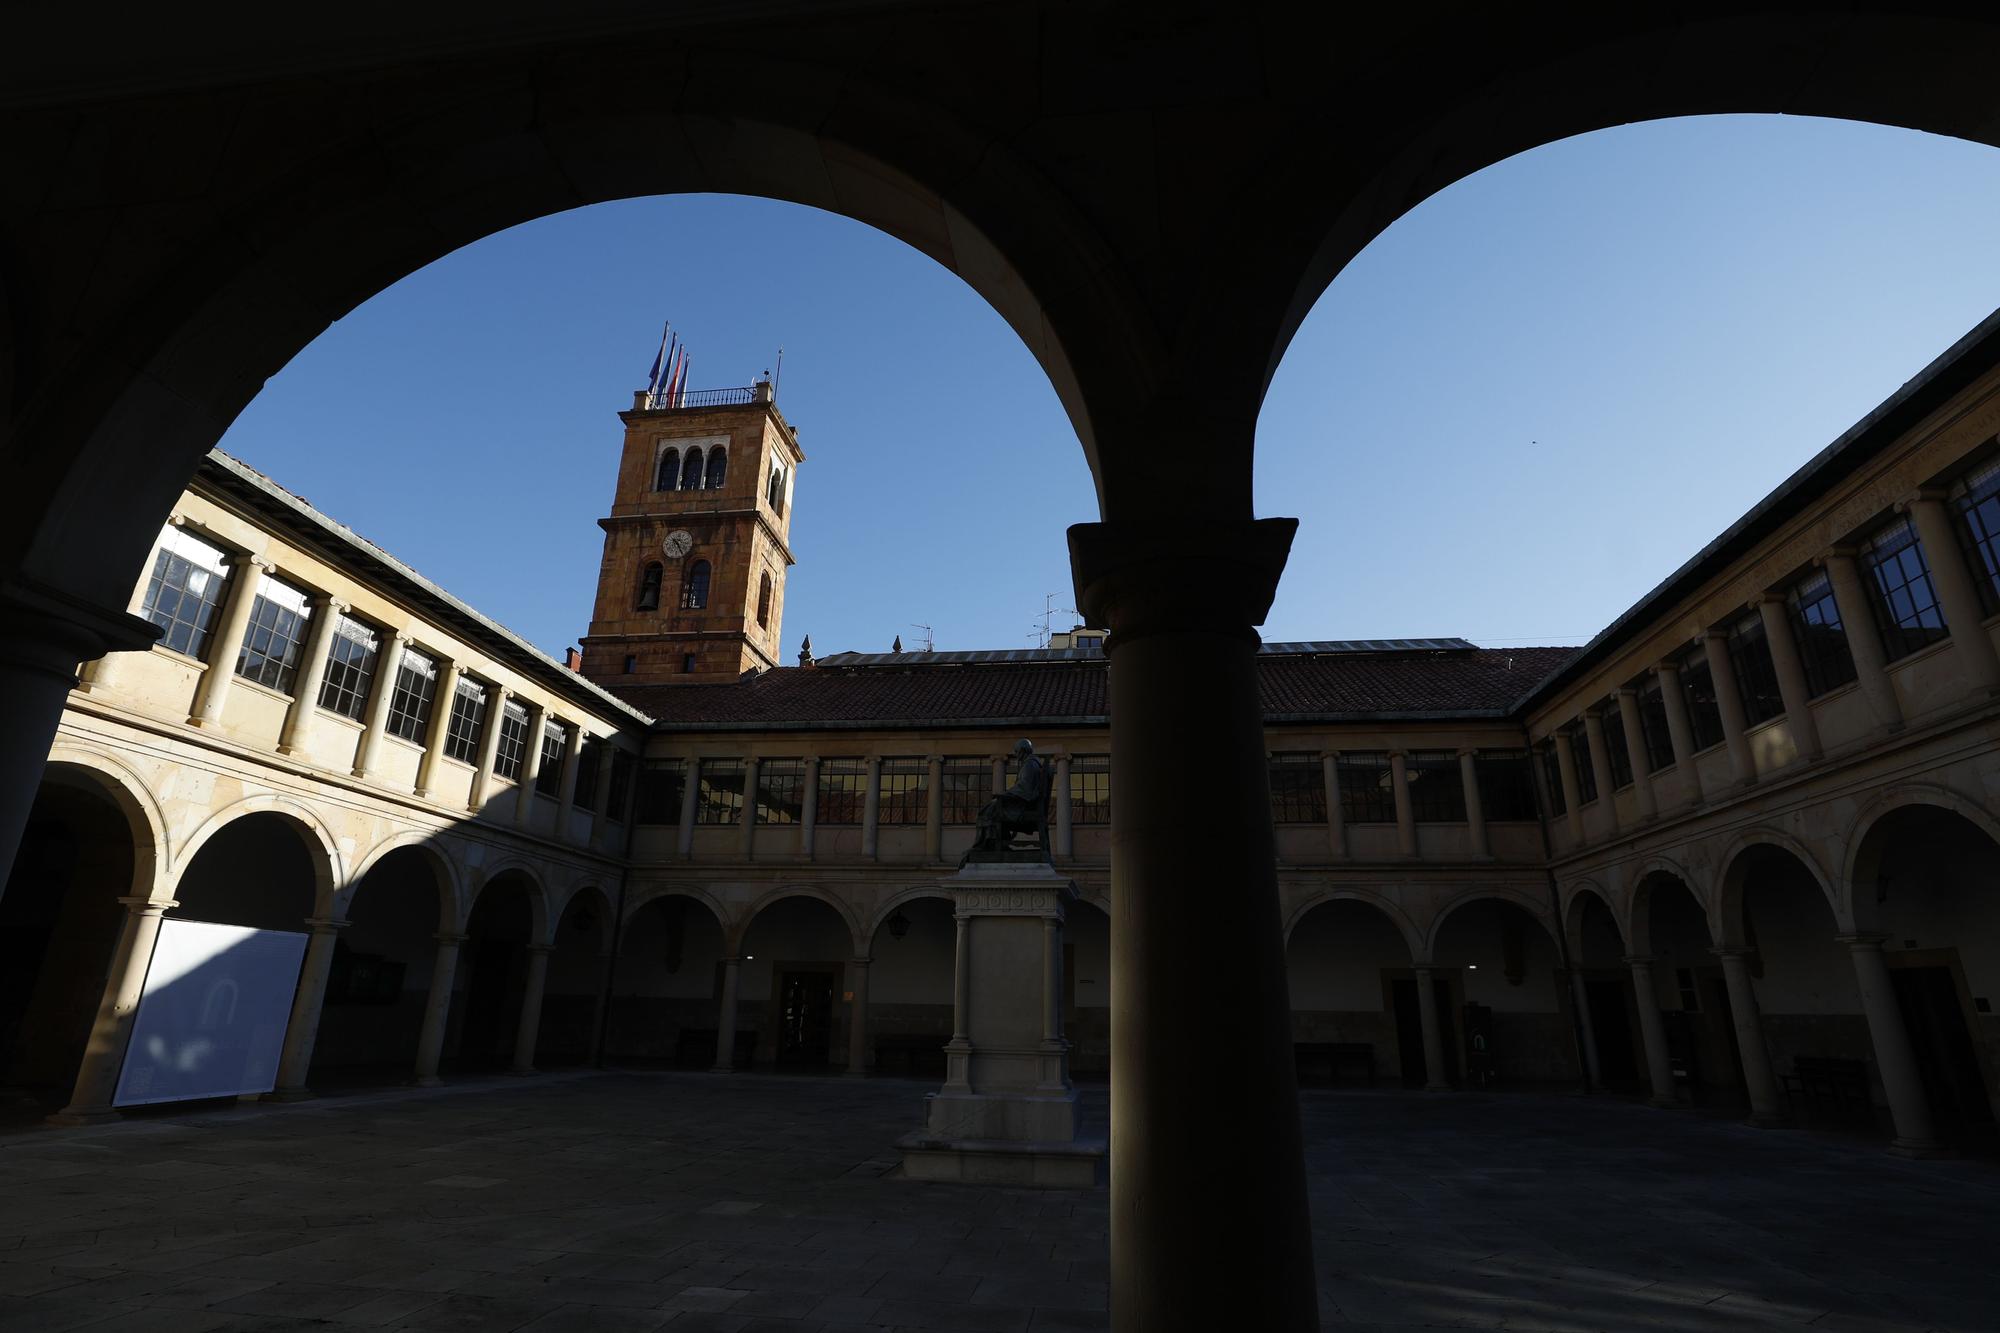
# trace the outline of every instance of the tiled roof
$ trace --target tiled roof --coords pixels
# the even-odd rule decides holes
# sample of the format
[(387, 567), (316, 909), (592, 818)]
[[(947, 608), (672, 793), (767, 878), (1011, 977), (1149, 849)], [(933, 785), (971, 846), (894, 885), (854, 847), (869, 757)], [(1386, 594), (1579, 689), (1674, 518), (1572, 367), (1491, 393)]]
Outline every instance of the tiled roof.
[[(1011, 722), (1094, 723), (1107, 717), (1107, 664), (1101, 660), (1016, 664), (927, 664), (914, 654), (910, 663), (897, 666), (780, 668), (728, 684), (611, 686), (612, 691), (671, 730), (825, 726), (998, 725)], [(1373, 717), (1506, 716), (1510, 704), (1569, 658), (1574, 648), (1500, 648), (1445, 652), (1267, 655), (1258, 660), (1265, 711), (1272, 720), (1359, 720)]]

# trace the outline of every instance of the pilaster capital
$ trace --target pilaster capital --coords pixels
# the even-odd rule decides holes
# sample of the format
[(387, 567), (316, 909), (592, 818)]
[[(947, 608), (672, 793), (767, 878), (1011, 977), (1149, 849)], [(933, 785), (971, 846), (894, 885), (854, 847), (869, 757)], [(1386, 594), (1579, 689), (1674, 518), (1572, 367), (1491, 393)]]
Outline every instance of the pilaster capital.
[(1858, 544), (1840, 543), (1826, 548), (1814, 561), (1814, 565), (1827, 566), (1837, 561), (1851, 562), (1859, 556), (1861, 548)]
[(1658, 961), (1657, 957), (1652, 955), (1626, 955), (1621, 959), (1628, 967), (1637, 968), (1645, 968), (1649, 967)]
[(1255, 626), (1261, 625), (1268, 613), (1298, 525), (1294, 518), (1203, 521), (1201, 544), (1190, 542), (1190, 525), (1184, 520), (1137, 520), (1076, 524), (1068, 532), (1076, 604), (1091, 624), (1108, 626), (1107, 654), (1123, 643), (1160, 633), (1236, 636), (1256, 642)]
[(866, 968), (872, 963), (872, 957), (866, 956), (859, 956), (848, 959), (849, 967)]
[(121, 896), (116, 900), (126, 907), (131, 914), (136, 916), (157, 915), (180, 905), (176, 899), (159, 900), (144, 896)]
[(350, 919), (334, 917), (307, 917), (304, 922), (316, 933), (333, 934), (351, 924)]
[(1756, 953), (1754, 949), (1744, 946), (1713, 946), (1708, 951), (1711, 955), (1721, 960), (1742, 959)]
[(277, 565), (261, 552), (246, 552), (229, 552), (225, 557), (225, 563), (232, 569), (253, 569), (266, 574), (275, 572)]
[(1765, 590), (1755, 595), (1748, 601), (1747, 606), (1751, 609), (1760, 611), (1767, 605), (1782, 609), (1785, 605), (1787, 600), (1783, 593), (1770, 590)]
[(351, 609), (351, 605), (332, 594), (323, 592), (314, 592), (309, 598), (310, 605), (317, 611), (337, 615), (344, 614)]
[(459, 932), (438, 932), (433, 938), (439, 945), (455, 947), (470, 937), (467, 933)]
[(1726, 643), (1728, 636), (1728, 630), (1723, 627), (1710, 627), (1703, 630), (1696, 640), (1704, 646), (1709, 643)]
[(1679, 663), (1673, 659), (1665, 659), (1655, 664), (1651, 669), (1662, 678), (1663, 683), (1668, 678), (1678, 679)]
[(1479, 751), (1477, 747), (1471, 746), (1463, 746), (1457, 748), (1455, 752), (1457, 757), (1461, 759), (1472, 758), (1476, 758)]
[(1638, 691), (1636, 686), (1628, 684), (1615, 688), (1612, 692), (1612, 697), (1620, 703), (1621, 707), (1626, 703), (1637, 699)]
[(941, 765), (944, 761), (944, 756), (940, 754), (933, 754), (926, 756), (926, 763), (929, 765)]
[(1921, 505), (1941, 503), (1946, 499), (1948, 492), (1946, 488), (1934, 486), (1919, 486), (1906, 493), (1895, 502), (1895, 508), (1900, 512), (1912, 512)]
[(1857, 932), (1835, 935), (1835, 941), (1849, 948), (1851, 952), (1880, 952), (1889, 937), (1885, 934), (1876, 932)]

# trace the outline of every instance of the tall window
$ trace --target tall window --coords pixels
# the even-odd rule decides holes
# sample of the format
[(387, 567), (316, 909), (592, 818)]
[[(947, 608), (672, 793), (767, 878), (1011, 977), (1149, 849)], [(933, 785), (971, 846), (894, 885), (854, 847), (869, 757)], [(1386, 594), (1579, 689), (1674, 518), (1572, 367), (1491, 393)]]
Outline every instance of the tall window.
[(402, 653), (392, 691), (386, 727), (388, 732), (406, 740), (421, 742), (430, 721), (436, 687), (437, 667), (435, 659), (414, 648), (406, 647)]
[(1570, 741), (1577, 777), (1579, 804), (1588, 804), (1597, 798), (1597, 778), (1585, 728), (1579, 721), (1565, 729)]
[(865, 811), (867, 768), (865, 761), (857, 758), (822, 759), (816, 801), (816, 823), (820, 825), (858, 825), (862, 823)]
[(1543, 742), (1538, 748), (1542, 771), (1544, 790), (1548, 798), (1548, 807), (1552, 814), (1558, 816), (1565, 814), (1567, 806), (1563, 784), (1561, 780), (1559, 758), (1554, 740), (1550, 739)]
[(683, 584), (681, 603), (682, 609), (701, 609), (707, 607), (711, 573), (709, 561), (697, 560), (689, 565)]
[(1455, 751), (1415, 751), (1406, 758), (1406, 771), (1414, 820), (1420, 822), (1463, 823), (1467, 818), (1461, 770)]
[(1723, 742), (1724, 736), (1719, 705), (1706, 652), (1698, 645), (1682, 658), (1678, 666), (1678, 674), (1688, 714), (1692, 744), (1696, 753)]
[(1343, 822), (1349, 824), (1396, 823), (1395, 802), (1392, 788), (1393, 772), (1386, 752), (1344, 751), (1338, 755), (1336, 771)]
[(524, 705), (509, 699), (503, 708), (496, 750), (494, 772), (500, 778), (511, 781), (517, 780), (523, 766), (528, 734), (529, 715)]
[(1524, 751), (1480, 751), (1474, 757), (1474, 769), (1484, 815), (1489, 822), (1534, 821), (1538, 816), (1528, 754)]
[(767, 572), (760, 574), (760, 589), (757, 613), (757, 621), (760, 627), (768, 627), (768, 623), (773, 587), (771, 578)]
[(787, 470), (779, 463), (773, 460), (767, 486), (767, 502), (774, 513), (783, 516), (787, 485)]
[(1633, 783), (1633, 768), (1624, 733), (1621, 709), (1616, 705), (1609, 705), (1600, 715), (1613, 791), (1618, 790)]
[(1983, 612), (1989, 616), (2000, 610), (2000, 459), (1978, 467), (1959, 481), (1951, 491), (1951, 504), (1959, 519), (1958, 530), (1979, 591)]
[(462, 675), (457, 680), (445, 737), (444, 753), (449, 757), (467, 764), (477, 764), (479, 744), (488, 706), (488, 688), (478, 681)]
[(1318, 755), (1310, 753), (1277, 753), (1269, 756), (1268, 773), (1272, 819), (1274, 823), (1325, 823), (1327, 816), (1327, 795), (1324, 778), (1324, 767)]
[(1789, 590), (1786, 599), (1788, 613), (1798, 646), (1810, 697), (1816, 697), (1856, 679), (1857, 674), (1831, 582), (1824, 570), (1803, 578)]
[(740, 759), (712, 758), (699, 760), (696, 805), (696, 823), (702, 825), (732, 825), (737, 823), (742, 811), (744, 795), (744, 762)]
[(1784, 706), (1771, 655), (1762, 615), (1753, 610), (1732, 624), (1726, 639), (1726, 646), (1744, 710), (1747, 725), (1753, 726), (1783, 713)]
[(1637, 704), (1648, 773), (1657, 773), (1675, 763), (1661, 677), (1650, 672), (1637, 691)]
[(1079, 755), (1072, 758), (1070, 768), (1072, 819), (1073, 825), (1109, 825), (1111, 812), (1110, 765), (1108, 756)]
[(586, 735), (581, 744), (579, 755), (579, 765), (573, 796), (575, 806), (580, 809), (594, 810), (604, 742), (600, 738)]
[(891, 758), (884, 760), (881, 767), (878, 821), (880, 825), (918, 825), (926, 822), (928, 801), (927, 786), (928, 767), (926, 760), (919, 758)]
[(568, 738), (568, 727), (552, 719), (545, 719), (542, 730), (540, 750), (540, 766), (536, 775), (535, 789), (538, 794), (553, 797), (560, 797), (563, 764)]
[(630, 752), (619, 748), (613, 752), (607, 808), (608, 818), (613, 821), (624, 822), (639, 760)]
[(702, 458), (702, 450), (697, 447), (691, 447), (685, 453), (680, 480), (679, 489), (685, 491), (700, 490), (703, 475)]
[(197, 658), (204, 657), (229, 576), (225, 553), (171, 525), (163, 531), (141, 613), (163, 629), (162, 645), (176, 652)]
[[(685, 759), (645, 760), (639, 771), (635, 821), (640, 826), (678, 826), (686, 787), (688, 767)], [(617, 760), (614, 756), (614, 790)]]
[(658, 562), (648, 562), (643, 570), (636, 606), (638, 610), (658, 610), (663, 576), (663, 565)]
[(352, 719), (360, 720), (365, 709), (379, 650), (379, 639), (374, 627), (343, 614), (337, 621), (328, 642), (328, 653), (318, 700), (319, 706)]
[(1869, 571), (1885, 655), (1892, 662), (1948, 636), (1948, 629), (1934, 589), (1926, 558), (1912, 521), (1905, 516), (1876, 533), (1863, 547), (1862, 560)]
[(311, 611), (305, 592), (267, 576), (260, 580), (245, 635), (235, 666), (236, 674), (255, 683), (287, 693), (291, 693)]
[(727, 470), (727, 454), (725, 448), (717, 447), (710, 450), (706, 466), (706, 489), (720, 489), (725, 485)]
[(680, 455), (678, 450), (670, 447), (662, 451), (656, 471), (654, 490), (661, 492), (672, 491), (676, 489), (679, 477)]
[(759, 824), (788, 825), (798, 824), (801, 816), (805, 765), (802, 759), (780, 759), (763, 759), (759, 765), (754, 815)]
[(948, 825), (970, 825), (976, 823), (977, 815), (992, 795), (991, 767), (989, 761), (979, 757), (954, 756), (945, 758), (941, 770), (942, 822)]

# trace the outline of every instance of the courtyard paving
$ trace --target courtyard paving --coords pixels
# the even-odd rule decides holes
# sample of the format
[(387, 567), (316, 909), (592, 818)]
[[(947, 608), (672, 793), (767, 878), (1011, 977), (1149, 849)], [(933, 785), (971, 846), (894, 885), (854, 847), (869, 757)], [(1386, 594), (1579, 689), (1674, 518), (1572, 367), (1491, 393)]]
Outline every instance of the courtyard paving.
[[(895, 1176), (892, 1140), (918, 1120), (921, 1083), (613, 1072), (335, 1098), (297, 1105), (165, 1114), (87, 1130), (38, 1129), (0, 1137), (0, 1330), (535, 1330), (808, 1331), (854, 1329), (1080, 1330), (1106, 1328), (1106, 1192), (1039, 1192), (917, 1184)], [(2000, 1328), (2000, 1169), (1977, 1162), (1902, 1162), (1866, 1145), (1602, 1100), (1556, 1096), (1309, 1092), (1304, 1100), (1322, 1315), (1328, 1328), (1971, 1330)]]

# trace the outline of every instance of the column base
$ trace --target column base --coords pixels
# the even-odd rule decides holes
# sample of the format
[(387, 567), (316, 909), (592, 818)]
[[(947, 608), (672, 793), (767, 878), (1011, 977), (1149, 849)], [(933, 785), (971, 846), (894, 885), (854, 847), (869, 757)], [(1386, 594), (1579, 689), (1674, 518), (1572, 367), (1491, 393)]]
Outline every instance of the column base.
[(438, 1087), (443, 1085), (443, 1080), (435, 1074), (417, 1076), (410, 1081), (410, 1086), (422, 1088)]
[(1951, 1150), (1941, 1143), (1931, 1141), (1909, 1140), (1898, 1138), (1889, 1145), (1888, 1151), (1893, 1155), (1906, 1158), (1923, 1160), (1945, 1158), (1953, 1156)]
[(318, 1099), (319, 1094), (308, 1087), (298, 1087), (294, 1088), (280, 1088), (261, 1095), (261, 1100), (269, 1102), (281, 1103), (299, 1102)]
[(709, 1073), (720, 1075), (726, 1075), (735, 1073), (736, 1071), (733, 1065), (717, 1065), (710, 1068)]
[(1753, 1112), (1743, 1123), (1748, 1127), (1769, 1129), (1786, 1128), (1789, 1122), (1782, 1114)]
[(509, 1077), (529, 1077), (537, 1075), (540, 1071), (535, 1067), (527, 1068), (510, 1068), (506, 1072)]
[(80, 1127), (113, 1123), (123, 1119), (122, 1113), (111, 1107), (85, 1107), (81, 1108), (65, 1108), (44, 1118), (44, 1124), (60, 1127)]
[(1455, 1090), (1452, 1084), (1446, 1083), (1425, 1083), (1423, 1090), (1426, 1092), (1450, 1092)]
[(862, 1079), (868, 1077), (867, 1070), (862, 1070), (850, 1069), (843, 1072), (842, 1077), (852, 1079)]
[(1653, 1108), (1665, 1110), (1680, 1109), (1683, 1104), (1673, 1098), (1648, 1097), (1647, 1105)]
[(1101, 1182), (1108, 1141), (1104, 1139), (1057, 1141), (986, 1140), (936, 1137), (927, 1130), (917, 1130), (896, 1141), (906, 1178), (919, 1181), (1041, 1188), (1090, 1188)]

